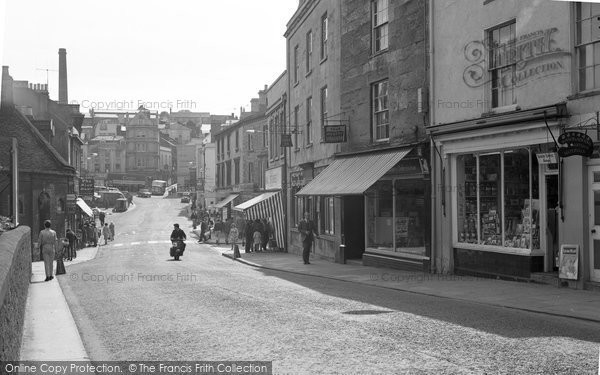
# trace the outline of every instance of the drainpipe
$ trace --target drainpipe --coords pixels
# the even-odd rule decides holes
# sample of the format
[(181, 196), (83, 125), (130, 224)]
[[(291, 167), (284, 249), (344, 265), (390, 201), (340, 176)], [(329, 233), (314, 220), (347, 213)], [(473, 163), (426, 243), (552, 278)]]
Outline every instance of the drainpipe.
[[(430, 102), (429, 109), (429, 116), (430, 120), (429, 125), (435, 124), (435, 110), (433, 105), (435, 96), (435, 76), (433, 64), (434, 62), (434, 45), (433, 34), (434, 30), (433, 25), (434, 24), (433, 11), (434, 1), (431, 0), (426, 3), (428, 6), (428, 20), (425, 21), (428, 26), (429, 67), (429, 98)], [(438, 242), (436, 234), (438, 218), (436, 214), (436, 208), (438, 199), (437, 178), (437, 169), (432, 170), (431, 187), (432, 191), (431, 224), (431, 233), (430, 272), (435, 274), (436, 268), (437, 253), (443, 251), (437, 248)], [(436, 152), (438, 151), (434, 143), (433, 137), (430, 137), (430, 158), (433, 158)], [(441, 166), (443, 174), (443, 161), (440, 157)], [(441, 229), (444, 225), (440, 225), (440, 238), (442, 234)], [(445, 194), (445, 191), (441, 191), (441, 194)]]

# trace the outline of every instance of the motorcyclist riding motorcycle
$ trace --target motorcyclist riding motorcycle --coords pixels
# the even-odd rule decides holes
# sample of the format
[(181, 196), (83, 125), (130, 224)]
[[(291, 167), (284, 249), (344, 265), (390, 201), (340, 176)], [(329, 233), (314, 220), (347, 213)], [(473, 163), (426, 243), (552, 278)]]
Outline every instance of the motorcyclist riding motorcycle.
[(171, 241), (174, 243), (170, 250), (170, 255), (176, 259), (174, 260), (179, 260), (179, 257), (183, 255), (186, 245), (184, 241), (186, 240), (186, 235), (183, 230), (179, 228), (179, 224), (174, 224), (174, 228), (171, 234)]

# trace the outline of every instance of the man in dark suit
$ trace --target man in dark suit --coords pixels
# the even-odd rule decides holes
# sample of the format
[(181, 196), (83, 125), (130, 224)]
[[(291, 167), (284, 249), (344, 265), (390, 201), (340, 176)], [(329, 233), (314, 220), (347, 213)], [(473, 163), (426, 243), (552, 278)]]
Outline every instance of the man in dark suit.
[(318, 237), (318, 233), (315, 225), (311, 219), (310, 221), (310, 216), (308, 212), (304, 212), (304, 218), (300, 222), (298, 226), (298, 230), (300, 231), (303, 248), (303, 258), (304, 264), (310, 264), (309, 260), (311, 248), (315, 236)]

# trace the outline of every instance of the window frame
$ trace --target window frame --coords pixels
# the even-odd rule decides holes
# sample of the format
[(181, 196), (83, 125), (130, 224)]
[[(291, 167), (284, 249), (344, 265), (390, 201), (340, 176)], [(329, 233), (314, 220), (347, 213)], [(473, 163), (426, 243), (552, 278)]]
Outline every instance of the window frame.
[(299, 135), (299, 110), (300, 106), (296, 105), (294, 109), (294, 148), (295, 150), (299, 150), (299, 145), (298, 141)]
[[(389, 0), (371, 0), (371, 24), (372, 30), (371, 34), (372, 42), (372, 53), (375, 54), (388, 50), (389, 46)], [(380, 2), (384, 2), (386, 6), (383, 10), (379, 10), (378, 5)], [(381, 18), (382, 12), (385, 16), (385, 21), (378, 24), (378, 19)], [(381, 40), (385, 40), (385, 46), (381, 47), (380, 45), (378, 48), (378, 42)], [(380, 30), (385, 31), (385, 35), (382, 33), (378, 33)]]
[(313, 34), (312, 30), (309, 30), (306, 34), (306, 44), (305, 59), (305, 63), (306, 75), (310, 74), (312, 71), (312, 66), (313, 44)]
[(328, 100), (328, 86), (326, 85), (320, 89), (320, 117), (321, 135), (321, 139), (322, 139), (324, 131), (323, 132), (325, 124), (326, 126), (328, 116), (327, 103), (328, 103), (327, 98)]
[(295, 85), (299, 83), (299, 63), (298, 58), (299, 46), (297, 43), (294, 48), (293, 61), (293, 65), (294, 83)]
[(327, 47), (328, 37), (329, 26), (328, 21), (328, 15), (326, 11), (321, 17), (321, 36), (320, 51), (320, 55), (321, 61), (323, 61), (327, 59), (328, 55)]
[[(494, 87), (497, 85), (496, 80), (502, 83), (504, 75), (503, 70), (510, 68), (513, 78), (516, 74), (516, 60), (499, 64), (496, 66), (494, 62), (501, 56), (497, 55), (499, 49), (504, 48), (505, 51), (504, 56), (510, 56), (511, 54), (505, 50), (513, 48), (516, 40), (516, 19), (512, 19), (485, 30), (486, 44), (489, 46), (487, 59), (488, 63), (489, 89), (488, 91), (490, 96), (489, 105), (491, 109), (506, 107), (516, 104), (516, 97), (515, 92), (516, 86), (512, 79), (512, 99), (511, 103), (501, 103), (500, 94), (503, 90), (501, 86)], [(499, 36), (506, 27), (512, 28), (511, 36), (508, 43), (494, 47), (494, 32), (498, 31)]]
[[(576, 58), (575, 72), (577, 92), (588, 92), (600, 90), (600, 59), (596, 60), (596, 48), (600, 51), (600, 38), (593, 40), (593, 28), (594, 24), (593, 19), (597, 17), (600, 21), (600, 9), (594, 15), (593, 11), (595, 3), (590, 3), (576, 2), (574, 6), (575, 32), (575, 41), (574, 46)], [(590, 23), (590, 40), (583, 43), (582, 28), (581, 24), (587, 21)], [(586, 49), (591, 46), (592, 51), (591, 55), (592, 65), (586, 65), (582, 66), (582, 62), (586, 57), (582, 58), (583, 51), (587, 57)], [(586, 87), (581, 83), (587, 79), (587, 70), (591, 68), (592, 78), (592, 87)], [(583, 6), (589, 7), (589, 17), (583, 18), (582, 11)], [(582, 78), (582, 73), (585, 74)]]
[(309, 96), (306, 100), (306, 128), (305, 147), (311, 146), (313, 142), (312, 131), (312, 96)]
[[(390, 128), (391, 120), (390, 116), (389, 99), (389, 80), (388, 78), (375, 82), (371, 83), (371, 112), (372, 132), (373, 142), (384, 142), (389, 141), (390, 137)], [(381, 101), (384, 96), (377, 96), (378, 91), (379, 93), (378, 86), (385, 84), (386, 88), (385, 93), (385, 105), (386, 103), (385, 109), (377, 110), (377, 106), (376, 101), (379, 100)], [(378, 124), (378, 115), (384, 113), (387, 112), (387, 123), (383, 124)], [(387, 137), (379, 138), (378, 133), (379, 135), (378, 129), (384, 126), (386, 127), (385, 133), (387, 134)]]

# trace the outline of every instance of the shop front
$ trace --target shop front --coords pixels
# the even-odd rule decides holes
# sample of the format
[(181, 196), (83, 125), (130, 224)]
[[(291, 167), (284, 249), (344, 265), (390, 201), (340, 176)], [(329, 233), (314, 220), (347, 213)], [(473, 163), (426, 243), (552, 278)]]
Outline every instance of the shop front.
[(403, 147), (372, 153), (356, 154), (340, 156), (312, 181), (296, 194), (300, 196), (317, 196), (321, 198), (334, 197), (333, 203), (340, 202), (340, 211), (334, 211), (340, 224), (341, 242), (344, 246), (345, 257), (349, 259), (362, 259), (363, 264), (405, 269), (424, 270), (429, 269), (430, 241), (430, 187), (428, 162), (422, 147), (407, 148)]
[(436, 254), (437, 267), (460, 274), (529, 279), (534, 273), (553, 272), (557, 270), (560, 239), (560, 226), (564, 219), (561, 211), (567, 192), (561, 185), (560, 159), (556, 152), (553, 136), (560, 134), (560, 122), (565, 108), (561, 106), (551, 106), (521, 113), (495, 117), (482, 121), (469, 121), (458, 124), (444, 125), (429, 129), (440, 156), (434, 159), (437, 178), (433, 185), (448, 199), (439, 199), (435, 213), (438, 223), (435, 233)]
[(232, 209), (234, 205), (235, 199), (238, 198), (239, 194), (230, 194), (219, 201), (215, 205), (209, 206), (209, 210), (214, 210), (218, 212), (218, 216), (222, 221), (226, 221), (228, 219), (232, 217)]

